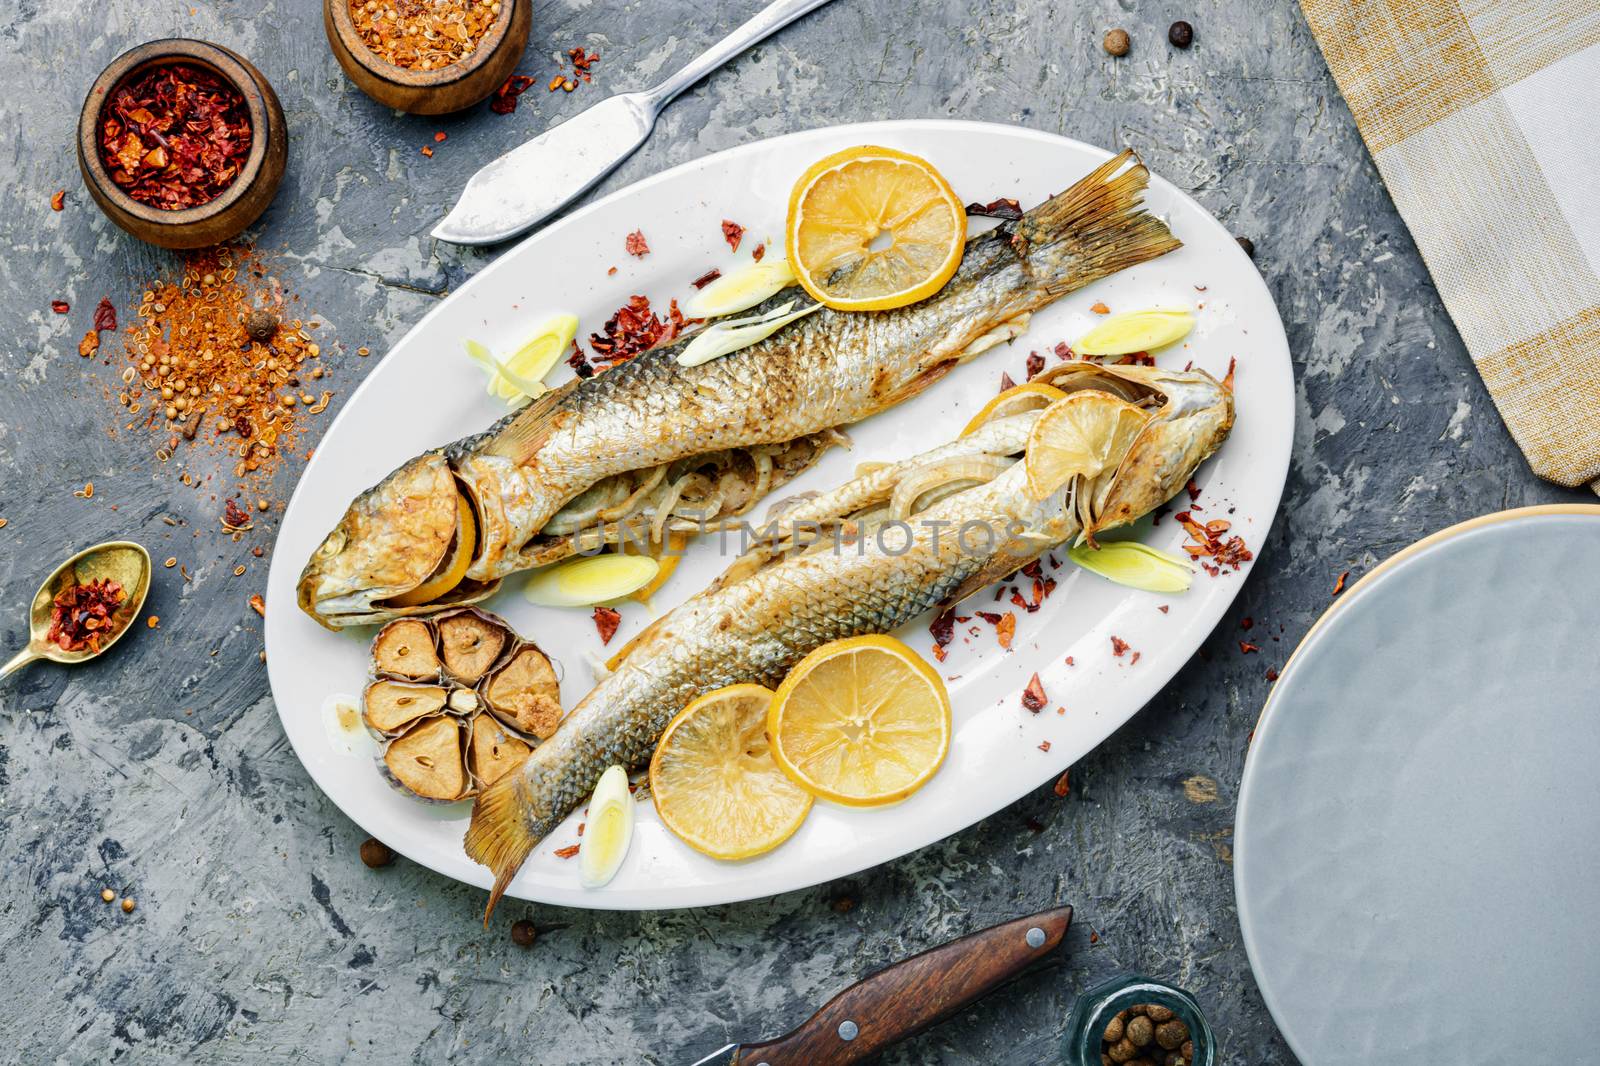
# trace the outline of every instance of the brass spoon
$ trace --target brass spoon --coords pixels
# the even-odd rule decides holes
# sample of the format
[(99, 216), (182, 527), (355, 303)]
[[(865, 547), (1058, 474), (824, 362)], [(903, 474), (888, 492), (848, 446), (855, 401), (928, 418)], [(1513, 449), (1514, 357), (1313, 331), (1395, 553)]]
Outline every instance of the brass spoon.
[[(109, 541), (84, 549), (61, 564), (44, 582), (33, 599), (30, 611), (30, 640), (25, 648), (0, 668), (0, 679), (38, 658), (65, 664), (76, 664), (92, 659), (108, 650), (130, 629), (142, 608), (150, 586), (152, 567), (150, 556), (143, 546), (130, 541)], [(112, 613), (113, 629), (110, 637), (95, 650), (68, 651), (47, 640), (56, 595), (69, 584), (84, 583), (106, 577), (119, 583), (127, 593), (126, 598)]]

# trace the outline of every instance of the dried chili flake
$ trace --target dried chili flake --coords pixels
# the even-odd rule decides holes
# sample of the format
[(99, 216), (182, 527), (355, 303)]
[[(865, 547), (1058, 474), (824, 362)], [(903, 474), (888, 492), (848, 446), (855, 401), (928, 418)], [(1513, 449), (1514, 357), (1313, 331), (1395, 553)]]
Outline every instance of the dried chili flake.
[(1240, 625), (1241, 629), (1246, 630), (1253, 628), (1254, 622), (1253, 617), (1249, 616), (1243, 616), (1240, 621)]
[(938, 614), (930, 624), (929, 629), (937, 647), (942, 648), (950, 644), (953, 639), (956, 619), (951, 609)]
[(1010, 612), (1006, 612), (996, 625), (996, 633), (998, 642), (1002, 649), (1010, 650), (1016, 629), (1016, 616)]
[(766, 247), (765, 243), (760, 243), (752, 250), (752, 260), (759, 263), (764, 257), (766, 251)]
[(1147, 352), (1136, 352), (1123, 355), (1117, 359), (1114, 365), (1133, 365), (1155, 367), (1155, 359)]
[(981, 611), (977, 611), (975, 616), (993, 625), (997, 625), (1001, 619), (1000, 613)]
[(68, 301), (64, 300), (53, 300), (50, 305), (53, 312), (62, 315), (67, 314), (70, 310), (70, 305)]
[(721, 273), (720, 269), (712, 268), (704, 274), (691, 283), (693, 287), (699, 290), (721, 277)]
[(574, 844), (560, 848), (555, 849), (553, 853), (556, 857), (564, 859), (569, 859), (577, 855), (580, 850), (580, 845)]
[(1350, 570), (1346, 570), (1339, 575), (1332, 593), (1333, 598), (1339, 596), (1345, 589), (1347, 580), (1350, 574)]
[(50, 205), (52, 210), (58, 212), (64, 210), (64, 199), (66, 194), (64, 189), (53, 194), (50, 200)]
[(721, 231), (731, 250), (737, 252), (745, 230), (743, 226), (726, 219), (721, 222)]
[(1130, 659), (1129, 665), (1135, 665), (1140, 659), (1143, 653), (1139, 651), (1134, 651)]
[(1237, 535), (1223, 539), (1223, 535), (1231, 528), (1231, 523), (1220, 519), (1203, 524), (1194, 519), (1191, 511), (1200, 509), (1196, 506), (1190, 510), (1178, 512), (1173, 518), (1190, 534), (1193, 542), (1182, 545), (1190, 557), (1201, 561), (1202, 567), (1213, 576), (1218, 576), (1226, 565), (1236, 571), (1245, 563), (1253, 559), (1253, 554), (1247, 547), (1243, 539)]
[(1191, 501), (1197, 501), (1200, 497), (1201, 493), (1201, 489), (1193, 478), (1190, 478), (1186, 485), (1186, 489)]
[(1035, 672), (1032, 676), (1021, 697), (1021, 703), (1024, 708), (1033, 713), (1037, 714), (1045, 707), (1048, 701), (1038, 674)]
[(1003, 393), (1011, 389), (1016, 387), (1016, 384), (1007, 372), (1003, 372), (1000, 381), (999, 392)]
[(998, 198), (987, 204), (970, 203), (965, 206), (965, 213), (969, 216), (994, 218), (1009, 221), (1018, 221), (1024, 216), (1019, 203), (1015, 198)]
[(518, 98), (533, 84), (535, 79), (529, 76), (512, 74), (499, 89), (495, 91), (490, 101), (490, 108), (494, 113), (504, 115), (513, 113), (517, 107)]
[(625, 239), (625, 250), (628, 254), (641, 259), (651, 251), (641, 230), (635, 230), (627, 235)]
[(1045, 363), (1045, 358), (1036, 352), (1031, 352), (1026, 360), (1026, 380), (1030, 381), (1044, 369)]
[(680, 310), (675, 299), (670, 302), (667, 319), (663, 320), (652, 310), (648, 298), (636, 294), (605, 323), (602, 332), (590, 335), (589, 342), (596, 354), (597, 360), (608, 368), (626, 361), (649, 349), (669, 343), (678, 337), (686, 327), (701, 320), (687, 319)]
[(1221, 384), (1226, 389), (1230, 392), (1234, 391), (1236, 362), (1236, 358), (1230, 358), (1228, 370)]
[(593, 619), (603, 645), (608, 644), (616, 632), (620, 624), (621, 618), (620, 612), (613, 608), (604, 606), (596, 606), (593, 611)]
[(1128, 651), (1130, 646), (1127, 642), (1112, 634), (1110, 640), (1113, 650), (1114, 657), (1123, 657)]
[(1064, 798), (1070, 793), (1070, 770), (1064, 772), (1054, 785), (1053, 790), (1056, 796), (1060, 798)]
[(1065, 657), (1064, 662), (1066, 666), (1071, 667), (1075, 665), (1074, 657), (1069, 655), (1070, 656)]
[(222, 521), (224, 528), (233, 529), (241, 529), (250, 524), (249, 514), (238, 503), (235, 499), (230, 498), (225, 500), (223, 517)]
[[(1045, 740), (1038, 745), (1038, 749), (1042, 752), (1047, 753), (1051, 750), (1051, 745), (1049, 741)], [(1042, 832), (1043, 828), (1042, 823), (1037, 831)]]
[(94, 355), (98, 349), (100, 342), (98, 333), (91, 329), (85, 335), (78, 345), (79, 355), (87, 358)]
[(151, 67), (114, 88), (99, 118), (99, 145), (103, 161), (115, 183), (135, 201), (163, 210), (181, 210), (202, 205), (222, 194), (238, 178), (253, 143), (253, 132), (243, 96), (233, 85), (209, 71), (180, 63)]
[(84, 583), (69, 584), (58, 592), (52, 602), (52, 622), (47, 634), (48, 641), (66, 651), (75, 652), (87, 649), (93, 652), (116, 633), (119, 623), (112, 615), (126, 599), (126, 592), (118, 582), (104, 577)]
[(1110, 313), (1110, 308), (1103, 302), (1098, 301), (1091, 306), (1090, 310), (1094, 313), (1104, 315)]
[(434, 154), (432, 146), (425, 145), (420, 148), (420, 153), (425, 157), (431, 158)]
[(439, 131), (434, 134), (434, 138), (435, 143), (441, 143), (447, 140), (447, 133), (444, 131)]
[(568, 356), (566, 361), (579, 379), (586, 379), (594, 376), (594, 370), (574, 339), (571, 353)]
[(1279, 671), (1275, 668), (1268, 668), (1265, 674), (1265, 679), (1271, 682), (1276, 681), (1279, 677)]
[(1241, 654), (1247, 654), (1259, 652), (1260, 649), (1258, 645), (1244, 641), (1238, 641)]
[(1054, 346), (1053, 351), (1057, 358), (1063, 361), (1067, 361), (1072, 360), (1076, 355), (1066, 342), (1059, 342)]

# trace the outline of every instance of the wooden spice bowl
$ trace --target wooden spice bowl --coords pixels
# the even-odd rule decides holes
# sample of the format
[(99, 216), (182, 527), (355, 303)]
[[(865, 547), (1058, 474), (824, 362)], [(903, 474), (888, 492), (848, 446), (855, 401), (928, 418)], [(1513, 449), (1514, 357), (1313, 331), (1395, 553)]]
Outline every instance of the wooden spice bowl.
[(514, 71), (526, 47), (530, 29), (532, 0), (502, 0), (500, 13), (473, 51), (460, 61), (434, 70), (411, 70), (383, 60), (366, 45), (356, 28), (348, 0), (324, 0), (324, 26), (332, 51), (346, 74), (360, 89), (377, 102), (412, 114), (433, 115), (450, 113), (477, 104), (494, 93)]
[[(96, 78), (85, 99), (80, 116), (78, 139), (78, 163), (90, 195), (112, 221), (136, 237), (165, 248), (186, 249), (214, 245), (231, 239), (261, 216), (274, 197), (286, 170), (288, 140), (286, 119), (277, 96), (261, 72), (237, 53), (221, 46), (198, 40), (176, 38), (148, 42), (120, 55)], [(151, 68), (182, 63), (210, 72), (230, 84), (241, 96), (248, 111), (252, 135), (251, 148), (237, 178), (212, 200), (194, 207), (169, 211), (136, 201), (114, 182), (100, 154), (99, 131), (102, 112), (115, 88)]]

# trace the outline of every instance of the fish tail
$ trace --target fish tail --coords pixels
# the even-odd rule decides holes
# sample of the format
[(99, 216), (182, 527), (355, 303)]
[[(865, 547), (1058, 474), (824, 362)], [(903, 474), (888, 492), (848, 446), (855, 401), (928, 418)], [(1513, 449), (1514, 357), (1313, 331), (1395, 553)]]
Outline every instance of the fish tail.
[(1041, 276), (1069, 279), (1071, 289), (1155, 258), (1181, 246), (1166, 224), (1142, 208), (1150, 173), (1130, 148), (1103, 164), (1068, 189), (1029, 211), (1017, 225), (1013, 241), (1030, 259), (1069, 263), (1076, 268), (1068, 274), (1055, 269), (1041, 272)]
[(484, 916), (485, 928), (495, 907), (519, 869), (543, 835), (524, 815), (530, 804), (522, 774), (514, 772), (505, 775), (482, 792), (476, 800), (464, 842), (465, 852), (475, 861), (490, 868), (495, 878)]

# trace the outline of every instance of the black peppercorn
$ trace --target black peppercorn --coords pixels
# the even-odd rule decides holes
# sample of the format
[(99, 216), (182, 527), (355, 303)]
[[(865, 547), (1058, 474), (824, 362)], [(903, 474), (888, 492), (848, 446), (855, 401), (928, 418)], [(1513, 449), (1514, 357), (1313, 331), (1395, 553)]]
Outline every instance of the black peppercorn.
[(1192, 25), (1186, 21), (1180, 20), (1170, 24), (1168, 35), (1169, 41), (1174, 46), (1181, 49), (1186, 49), (1190, 47), (1193, 41), (1194, 31)]
[(270, 312), (263, 309), (257, 309), (250, 312), (246, 319), (245, 326), (247, 334), (255, 341), (264, 342), (269, 340), (276, 334), (279, 327), (279, 319)]
[(537, 934), (536, 928), (533, 922), (524, 919), (514, 922), (511, 928), (511, 939), (516, 945), (526, 948), (534, 944)]
[(369, 838), (360, 845), (360, 859), (367, 867), (375, 869), (391, 864), (395, 858), (395, 853), (388, 846), (374, 838)]

